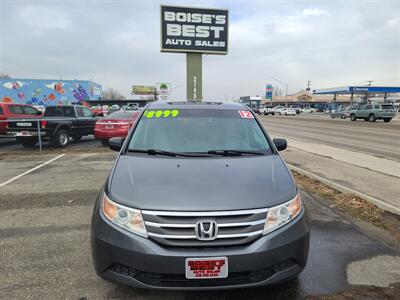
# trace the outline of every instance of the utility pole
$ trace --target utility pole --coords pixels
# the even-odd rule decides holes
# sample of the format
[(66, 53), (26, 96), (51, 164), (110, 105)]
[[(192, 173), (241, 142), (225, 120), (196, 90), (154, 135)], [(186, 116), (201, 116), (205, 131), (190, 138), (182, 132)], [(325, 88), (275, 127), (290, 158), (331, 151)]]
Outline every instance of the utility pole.
[(309, 92), (310, 92), (310, 88), (311, 84), (312, 81), (308, 80), (307, 83), (307, 87), (306, 91)]

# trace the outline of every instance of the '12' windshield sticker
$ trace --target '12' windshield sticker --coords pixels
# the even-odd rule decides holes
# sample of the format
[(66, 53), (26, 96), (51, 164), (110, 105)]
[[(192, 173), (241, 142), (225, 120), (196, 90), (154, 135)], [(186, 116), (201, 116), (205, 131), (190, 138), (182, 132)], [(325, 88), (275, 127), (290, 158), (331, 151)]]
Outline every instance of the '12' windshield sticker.
[(144, 115), (147, 119), (158, 118), (175, 118), (179, 115), (180, 111), (176, 109), (172, 110), (154, 110), (146, 111), (145, 110)]
[(240, 116), (243, 118), (253, 119), (254, 118), (253, 114), (249, 111), (245, 111), (241, 110), (242, 111), (239, 111)]

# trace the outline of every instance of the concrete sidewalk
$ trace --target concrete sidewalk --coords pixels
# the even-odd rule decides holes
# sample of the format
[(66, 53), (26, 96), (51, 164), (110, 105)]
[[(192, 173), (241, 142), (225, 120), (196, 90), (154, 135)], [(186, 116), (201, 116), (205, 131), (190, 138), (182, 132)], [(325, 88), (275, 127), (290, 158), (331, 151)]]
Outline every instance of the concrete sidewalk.
[(320, 156), (331, 158), (334, 160), (343, 162), (352, 165), (389, 175), (396, 177), (400, 180), (400, 163), (395, 161), (359, 152), (347, 150), (323, 144), (312, 143), (294, 140), (295, 139), (287, 139), (290, 147), (296, 148), (306, 152), (312, 153), (316, 154)]

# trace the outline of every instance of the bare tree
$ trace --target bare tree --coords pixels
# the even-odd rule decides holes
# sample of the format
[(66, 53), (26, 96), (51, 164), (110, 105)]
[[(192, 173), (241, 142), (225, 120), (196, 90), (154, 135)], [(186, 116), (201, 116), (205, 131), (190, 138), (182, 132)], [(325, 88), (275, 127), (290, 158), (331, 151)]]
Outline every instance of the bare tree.
[(108, 89), (102, 92), (102, 99), (107, 100), (124, 100), (127, 98), (121, 94), (118, 90), (111, 88)]
[(273, 89), (273, 95), (276, 96), (282, 96), (283, 94), (282, 89), (280, 87), (276, 86), (274, 86)]
[(4, 73), (0, 73), (0, 79), (11, 79), (11, 78), (8, 74)]

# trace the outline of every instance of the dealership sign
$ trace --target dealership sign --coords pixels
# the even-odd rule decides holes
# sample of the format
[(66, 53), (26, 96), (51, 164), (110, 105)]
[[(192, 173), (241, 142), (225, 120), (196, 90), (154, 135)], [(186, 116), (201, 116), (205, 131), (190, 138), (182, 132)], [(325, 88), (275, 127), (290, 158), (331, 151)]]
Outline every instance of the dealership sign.
[(227, 54), (228, 50), (228, 10), (195, 8), (183, 7), (167, 6), (161, 5), (161, 52), (195, 52), (221, 54)]

